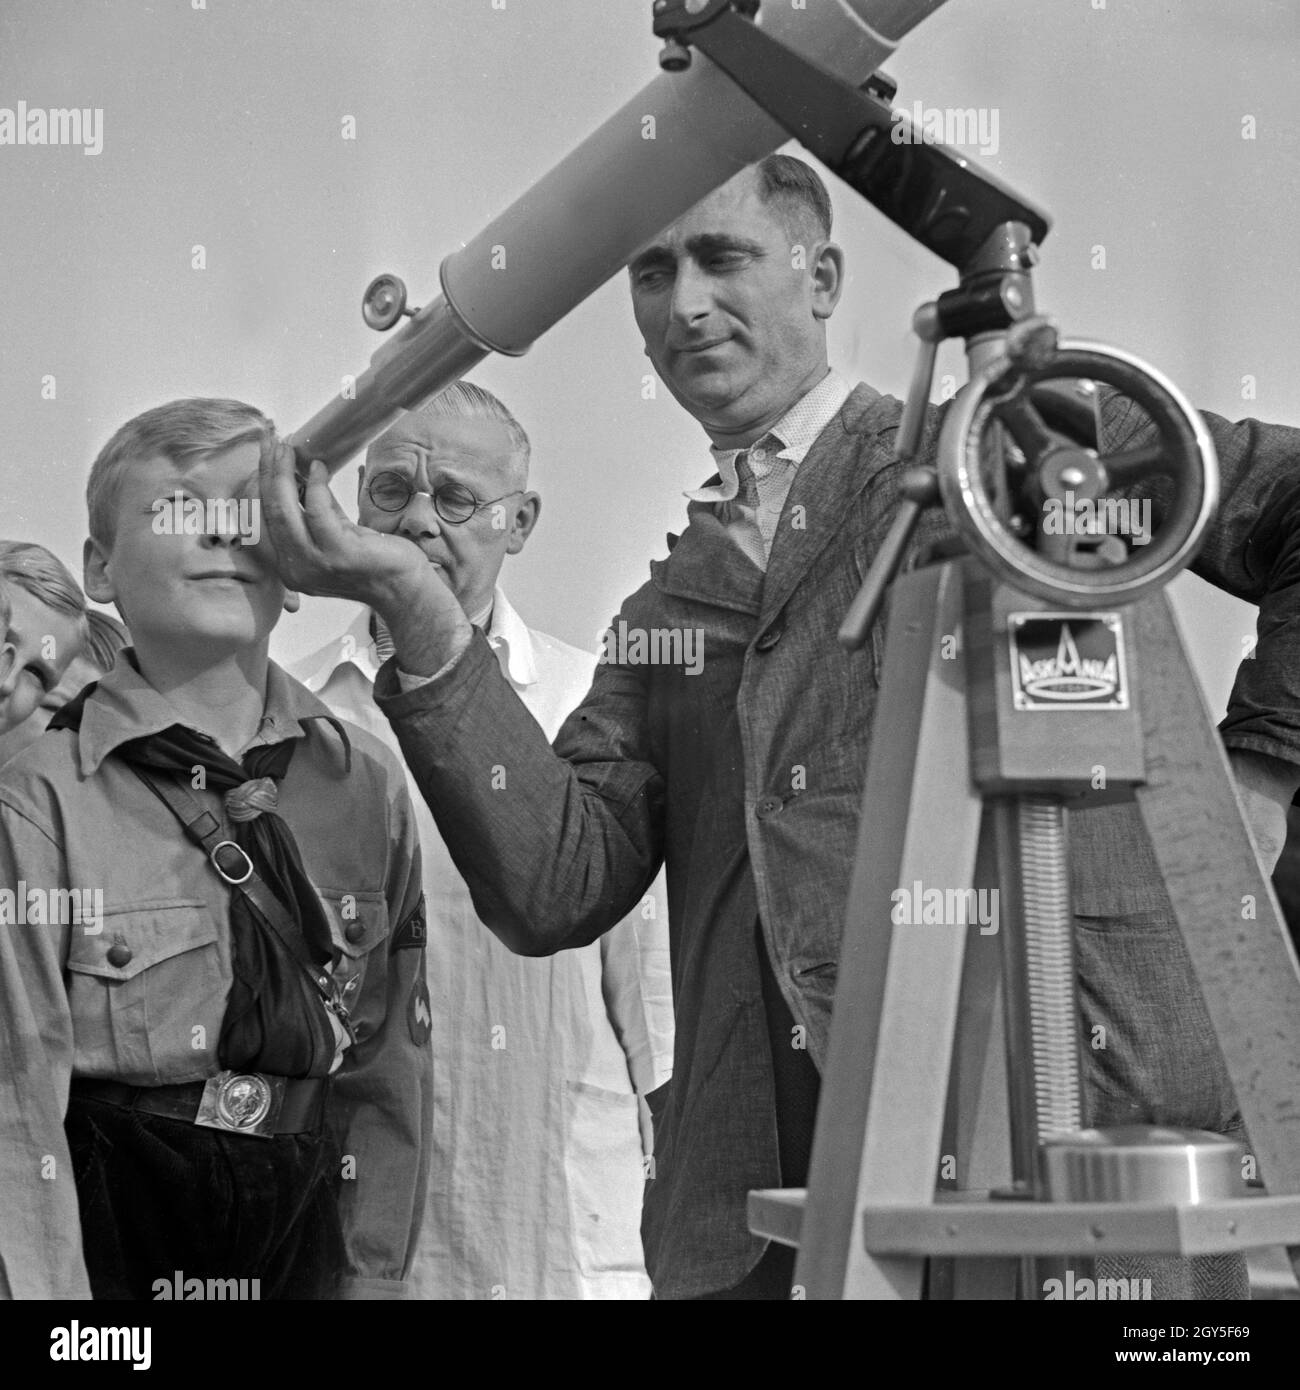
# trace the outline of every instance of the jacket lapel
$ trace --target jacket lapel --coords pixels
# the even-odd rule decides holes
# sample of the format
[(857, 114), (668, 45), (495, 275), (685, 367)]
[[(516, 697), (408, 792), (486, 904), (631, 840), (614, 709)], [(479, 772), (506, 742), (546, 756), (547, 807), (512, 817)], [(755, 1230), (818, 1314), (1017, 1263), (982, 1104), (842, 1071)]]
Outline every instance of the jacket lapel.
[(655, 585), (662, 593), (754, 615), (759, 613), (764, 579), (763, 572), (746, 556), (730, 537), (709, 503), (691, 502), (688, 508), (689, 522), (666, 561), (652, 561), (650, 568)]
[[(774, 538), (762, 596), (762, 623), (768, 622), (782, 608), (818, 556), (846, 522), (859, 495), (894, 457), (892, 427), (897, 425), (902, 407), (895, 398), (880, 395), (864, 384), (857, 385), (839, 414), (821, 433), (798, 468)], [(867, 437), (891, 431), (869, 448)]]

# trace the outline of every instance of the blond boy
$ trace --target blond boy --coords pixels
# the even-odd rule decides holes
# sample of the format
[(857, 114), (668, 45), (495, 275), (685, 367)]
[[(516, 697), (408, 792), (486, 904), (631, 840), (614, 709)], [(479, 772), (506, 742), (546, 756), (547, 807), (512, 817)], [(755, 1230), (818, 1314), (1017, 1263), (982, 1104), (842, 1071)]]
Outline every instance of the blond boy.
[(7, 1064), (0, 1078), (0, 1185), (13, 1203), (0, 1231), (0, 1264), (11, 1297), (208, 1298), (235, 1279), (251, 1298), (399, 1297), (422, 1214), (430, 1073), (419, 851), (402, 773), (377, 740), (342, 722), (268, 659), (268, 639), (281, 611), (296, 609), (245, 522), (259, 453), (273, 438), (271, 423), (250, 405), (192, 399), (159, 407), (129, 421), (104, 447), (89, 477), (85, 588), (95, 602), (116, 604), (135, 641), (111, 671), (77, 698), (0, 776), (0, 884), (25, 886), (26, 922), (0, 932), (0, 1025)]

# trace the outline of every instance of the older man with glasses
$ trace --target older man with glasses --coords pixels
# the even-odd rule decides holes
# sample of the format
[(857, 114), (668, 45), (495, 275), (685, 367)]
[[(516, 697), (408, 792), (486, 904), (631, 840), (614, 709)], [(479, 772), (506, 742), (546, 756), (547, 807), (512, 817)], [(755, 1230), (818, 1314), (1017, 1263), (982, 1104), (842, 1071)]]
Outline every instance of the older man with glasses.
[[(432, 1018), (409, 1020), (411, 1028), (432, 1028), (435, 1080), (431, 1186), (421, 1242), (410, 1278), (416, 1296), (430, 1298), (645, 1298), (649, 1293), (638, 1228), (651, 1134), (642, 1098), (666, 1079), (671, 1067), (672, 1027), (665, 897), (657, 883), (632, 915), (597, 944), (544, 959), (516, 956), (486, 930), (415, 786), (429, 911), (427, 955)], [(486, 634), (505, 676), (550, 739), (585, 695), (595, 658), (525, 625), (496, 582), (505, 557), (520, 552), (538, 520), (541, 499), (528, 486), (529, 439), (502, 402), (477, 386), (462, 381), (402, 418), (371, 446), (359, 480), (359, 523), (413, 542), (444, 577), (470, 621)], [(373, 678), (393, 648), (383, 624), (365, 609), (347, 631), (291, 670), (338, 714), (365, 727), (396, 750), (396, 738), (372, 698)], [(484, 775), (508, 786), (509, 768), (484, 767)]]

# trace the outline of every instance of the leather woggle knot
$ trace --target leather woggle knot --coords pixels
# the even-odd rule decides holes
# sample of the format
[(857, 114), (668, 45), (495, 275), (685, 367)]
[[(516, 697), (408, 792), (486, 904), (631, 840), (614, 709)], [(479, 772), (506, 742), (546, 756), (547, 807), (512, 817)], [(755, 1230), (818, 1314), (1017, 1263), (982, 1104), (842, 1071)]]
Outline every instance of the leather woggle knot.
[(276, 810), (277, 805), (277, 789), (275, 781), (269, 777), (260, 777), (242, 783), (225, 793), (224, 802), (227, 813), (233, 822), (251, 821), (264, 812)]

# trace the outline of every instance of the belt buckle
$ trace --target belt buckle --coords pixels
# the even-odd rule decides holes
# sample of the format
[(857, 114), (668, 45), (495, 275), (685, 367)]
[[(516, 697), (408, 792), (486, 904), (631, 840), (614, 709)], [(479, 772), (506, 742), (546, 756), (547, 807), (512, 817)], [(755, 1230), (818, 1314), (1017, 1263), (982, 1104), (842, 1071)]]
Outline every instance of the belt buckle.
[(194, 1120), (195, 1124), (230, 1132), (260, 1137), (272, 1137), (274, 1124), (280, 1113), (285, 1086), (285, 1078), (256, 1073), (225, 1070), (209, 1078), (205, 1084), (199, 1108)]

